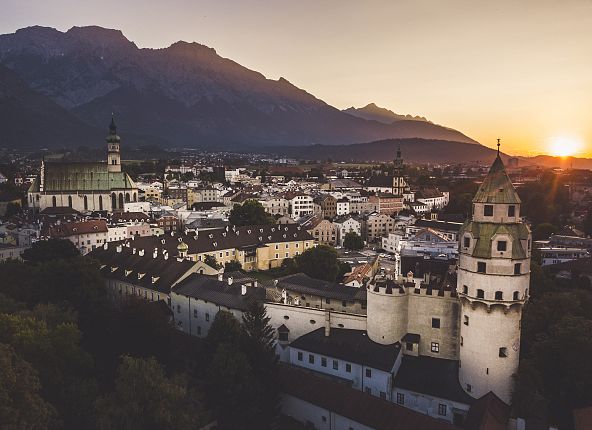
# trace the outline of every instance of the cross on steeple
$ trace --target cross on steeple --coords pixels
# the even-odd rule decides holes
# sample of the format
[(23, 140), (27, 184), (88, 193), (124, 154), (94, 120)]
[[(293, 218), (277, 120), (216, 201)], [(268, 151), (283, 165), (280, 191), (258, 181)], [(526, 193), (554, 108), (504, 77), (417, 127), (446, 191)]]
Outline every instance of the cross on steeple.
[(499, 157), (500, 151), (500, 138), (498, 138), (497, 141), (497, 154)]

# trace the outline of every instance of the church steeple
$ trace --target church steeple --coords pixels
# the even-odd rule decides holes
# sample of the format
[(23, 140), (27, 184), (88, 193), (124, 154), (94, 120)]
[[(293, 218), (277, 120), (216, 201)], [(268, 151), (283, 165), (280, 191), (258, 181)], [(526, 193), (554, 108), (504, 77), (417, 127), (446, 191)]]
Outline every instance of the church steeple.
[(399, 143), (396, 153), (396, 157), (394, 160), (395, 176), (400, 176), (402, 175), (403, 167), (403, 161), (401, 151), (401, 147)]
[(108, 146), (108, 158), (107, 162), (108, 164), (107, 168), (109, 172), (121, 172), (120, 149), (120, 137), (116, 134), (117, 130), (113, 114), (109, 128), (109, 134), (106, 139)]

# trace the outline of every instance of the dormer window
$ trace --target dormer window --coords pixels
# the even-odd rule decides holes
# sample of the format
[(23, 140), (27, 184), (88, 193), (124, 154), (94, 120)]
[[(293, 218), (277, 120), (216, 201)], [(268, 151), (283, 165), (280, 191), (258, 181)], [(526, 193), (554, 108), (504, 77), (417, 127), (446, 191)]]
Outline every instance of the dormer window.
[(507, 250), (507, 243), (508, 242), (504, 241), (499, 240), (501, 241), (497, 241), (497, 251), (502, 252), (503, 252)]
[(470, 237), (464, 237), (464, 247), (466, 248), (470, 247), (470, 243), (471, 241)]
[(508, 208), (508, 217), (514, 217), (515, 215), (515, 205), (509, 205)]
[(486, 205), (488, 204), (484, 205), (484, 216), (493, 216), (493, 205)]

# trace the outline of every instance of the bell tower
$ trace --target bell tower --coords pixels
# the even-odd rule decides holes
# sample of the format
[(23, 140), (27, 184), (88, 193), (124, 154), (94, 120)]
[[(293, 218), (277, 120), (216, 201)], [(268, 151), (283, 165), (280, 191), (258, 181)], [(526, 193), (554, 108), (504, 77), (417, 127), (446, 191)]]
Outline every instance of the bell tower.
[(121, 172), (120, 147), (120, 138), (116, 132), (116, 127), (113, 115), (111, 121), (109, 128), (109, 134), (106, 140), (108, 147), (108, 151), (107, 168), (109, 172)]
[(472, 218), (465, 222), (459, 233), (459, 265), (457, 275), (457, 292), (461, 303), (459, 380), (464, 390), (473, 397), (478, 398), (492, 391), (504, 401), (510, 404), (513, 387), (513, 376), (519, 367), (520, 329), (523, 307), (529, 296), (528, 292), (530, 275), (531, 242), (531, 232), (520, 216), (521, 201), (506, 171), (499, 153), (499, 140), (498, 153), (487, 175), (474, 197)]

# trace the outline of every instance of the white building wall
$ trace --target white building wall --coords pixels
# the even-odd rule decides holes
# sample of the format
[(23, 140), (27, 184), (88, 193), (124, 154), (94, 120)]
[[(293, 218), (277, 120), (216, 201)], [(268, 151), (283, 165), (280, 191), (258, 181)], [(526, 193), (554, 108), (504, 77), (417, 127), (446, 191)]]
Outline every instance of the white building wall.
[[(440, 398), (395, 387), (393, 391), (393, 401), (398, 404), (421, 413), (435, 418), (444, 420), (452, 423), (453, 421), (455, 411), (463, 415), (468, 412), (469, 406), (465, 404), (446, 399)], [(403, 403), (398, 402), (398, 398), (397, 394), (403, 394)], [(445, 414), (441, 414), (442, 411), (439, 405), (445, 405), (446, 407)]]

